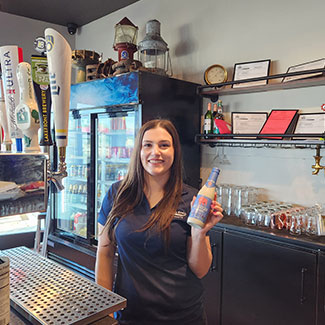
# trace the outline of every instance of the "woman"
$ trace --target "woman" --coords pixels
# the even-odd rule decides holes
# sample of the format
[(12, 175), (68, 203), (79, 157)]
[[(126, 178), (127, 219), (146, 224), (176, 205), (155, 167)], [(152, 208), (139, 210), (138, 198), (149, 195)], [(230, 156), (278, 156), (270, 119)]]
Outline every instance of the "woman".
[(127, 307), (117, 313), (118, 324), (183, 325), (198, 325), (206, 323), (202, 299), (203, 289), (200, 279), (208, 272), (212, 259), (210, 244), (207, 233), (222, 217), (222, 210), (219, 204), (214, 201), (207, 221), (203, 229), (191, 228), (186, 222), (197, 191), (182, 182), (182, 161), (179, 137), (173, 124), (167, 120), (151, 120), (143, 125), (138, 133), (128, 172), (125, 179), (112, 185), (103, 202), (99, 217), (99, 234), (96, 267), (96, 282), (112, 291), (114, 277), (113, 270), (113, 261), (116, 248), (119, 256), (118, 267), (114, 291), (127, 299)]

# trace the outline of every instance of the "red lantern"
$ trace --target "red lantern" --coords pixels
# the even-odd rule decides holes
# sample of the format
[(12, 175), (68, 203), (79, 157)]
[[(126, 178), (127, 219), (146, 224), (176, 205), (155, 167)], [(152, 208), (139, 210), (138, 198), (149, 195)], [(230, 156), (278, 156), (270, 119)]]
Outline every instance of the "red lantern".
[(133, 24), (126, 16), (120, 22), (115, 25), (115, 33), (114, 44), (113, 46), (114, 50), (118, 51), (118, 61), (125, 60), (129, 60), (127, 59), (133, 60), (133, 55), (137, 50), (137, 41), (138, 27)]

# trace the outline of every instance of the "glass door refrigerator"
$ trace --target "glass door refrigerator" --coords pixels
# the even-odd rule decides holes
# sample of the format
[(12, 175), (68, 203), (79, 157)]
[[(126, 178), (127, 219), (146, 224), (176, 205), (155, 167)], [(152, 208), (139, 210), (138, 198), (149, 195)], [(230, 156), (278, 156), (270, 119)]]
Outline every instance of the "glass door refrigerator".
[(200, 133), (201, 106), (201, 100), (196, 91), (198, 85), (193, 83), (145, 72), (133, 72), (110, 78), (96, 80), (72, 85), (71, 92), (68, 145), (67, 150), (67, 167), (68, 175), (63, 182), (65, 189), (59, 193), (53, 188), (50, 199), (51, 211), (51, 225), (47, 248), (48, 252), (48, 257), (90, 278), (94, 278), (94, 271), (96, 248), (98, 234), (97, 229), (97, 218), (103, 199), (111, 184), (125, 177), (133, 148), (136, 134), (143, 123), (154, 118), (168, 118), (174, 123), (180, 135), (183, 155), (184, 175), (184, 182), (199, 189), (200, 183), (200, 146), (194, 142), (195, 134)]

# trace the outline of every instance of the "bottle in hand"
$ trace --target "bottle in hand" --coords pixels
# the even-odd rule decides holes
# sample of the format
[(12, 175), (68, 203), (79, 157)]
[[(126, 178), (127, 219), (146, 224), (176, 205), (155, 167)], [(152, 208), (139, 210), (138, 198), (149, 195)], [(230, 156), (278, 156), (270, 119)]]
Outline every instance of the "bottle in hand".
[(200, 190), (193, 205), (189, 216), (186, 222), (193, 227), (198, 228), (203, 228), (205, 224), (207, 217), (209, 213), (211, 204), (214, 198), (217, 178), (218, 178), (220, 171), (218, 168), (213, 168), (204, 186)]
[(204, 116), (204, 124), (203, 133), (206, 134), (212, 134), (213, 132), (213, 115), (211, 109), (211, 103), (208, 103), (208, 108), (206, 114)]

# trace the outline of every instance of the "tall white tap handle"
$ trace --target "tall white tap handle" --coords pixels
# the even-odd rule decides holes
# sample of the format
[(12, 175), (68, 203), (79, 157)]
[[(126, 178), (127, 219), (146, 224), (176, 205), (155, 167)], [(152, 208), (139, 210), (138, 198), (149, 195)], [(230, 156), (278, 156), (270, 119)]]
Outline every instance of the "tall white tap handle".
[(72, 54), (70, 46), (64, 37), (54, 29), (48, 28), (45, 31), (45, 36), (47, 47), (47, 54), (49, 73), (51, 93), (52, 105), (54, 116), (55, 133), (56, 143), (59, 148), (66, 147), (67, 145), (68, 133), (69, 111), (70, 98), (71, 76)]
[(27, 152), (35, 151), (40, 152), (38, 137), (38, 132), (40, 125), (39, 117), (38, 108), (35, 98), (33, 85), (32, 80), (31, 71), (31, 67), (29, 63), (25, 62), (20, 62), (17, 67), (17, 77), (20, 93), (20, 101), (15, 110), (16, 120), (17, 125), (22, 131), (24, 135), (25, 149), (26, 153)]
[(8, 124), (10, 132), (11, 138), (22, 138), (23, 135), (21, 131), (17, 126), (15, 116), (15, 109), (19, 102), (19, 91), (17, 82), (16, 71), (17, 66), (19, 62), (18, 51), (18, 46), (12, 45), (14, 46), (4, 46), (0, 47), (0, 60), (2, 72), (2, 77), (4, 89), (4, 94), (7, 112)]
[[(4, 91), (2, 83), (2, 79), (0, 77), (0, 94), (1, 92), (0, 101), (0, 125), (2, 126), (4, 133), (3, 142), (6, 147), (6, 151), (11, 151), (11, 146), (12, 142), (10, 137), (10, 133), (8, 123), (7, 113), (6, 108), (4, 96)], [(1, 133), (1, 129), (0, 127), (0, 131)]]

